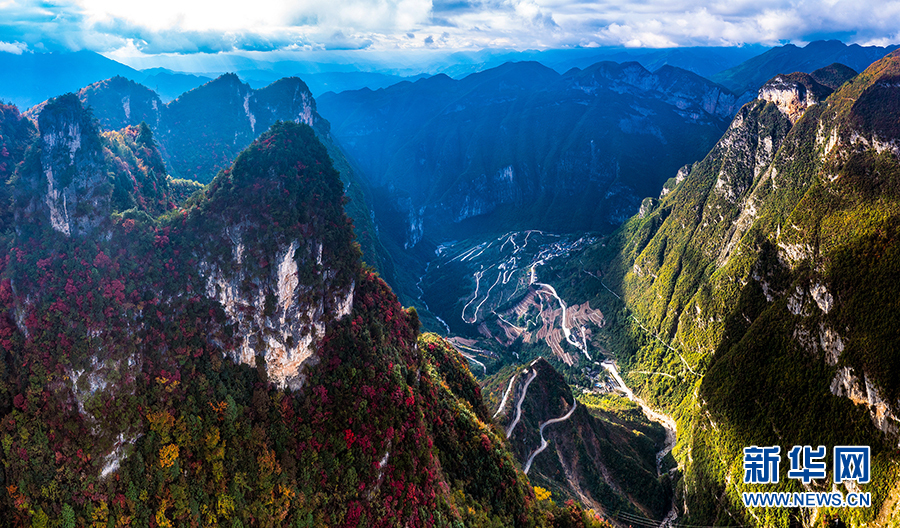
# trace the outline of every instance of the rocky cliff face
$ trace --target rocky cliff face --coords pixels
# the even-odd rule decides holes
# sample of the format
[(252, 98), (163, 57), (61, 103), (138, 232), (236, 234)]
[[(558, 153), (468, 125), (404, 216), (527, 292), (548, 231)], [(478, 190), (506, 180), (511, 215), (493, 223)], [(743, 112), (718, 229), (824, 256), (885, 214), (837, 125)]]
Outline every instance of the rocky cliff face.
[(33, 191), (29, 201), (21, 207), (20, 214), (36, 213), (46, 218), (53, 229), (67, 236), (74, 234), (84, 235), (94, 230), (110, 213), (110, 202), (111, 186), (107, 179), (98, 129), (75, 97), (71, 95), (58, 98), (47, 105), (42, 111), (39, 118), (40, 140), (39, 158), (32, 158), (22, 187)]
[(19, 181), (13, 190), (17, 203), (16, 213), (19, 224), (16, 229), (43, 219), (55, 230), (67, 236), (91, 234), (109, 219), (112, 212), (133, 209), (157, 215), (174, 207), (169, 198), (165, 167), (150, 130), (146, 125), (102, 133), (90, 114), (73, 94), (69, 94), (50, 101), (41, 107), (41, 113), (36, 117), (40, 130), (40, 142), (31, 149), (22, 169), (16, 177)]
[[(245, 154), (225, 182), (216, 182), (202, 223), (212, 222), (221, 228), (205, 235), (219, 241), (214, 247), (205, 242), (194, 249), (200, 288), (183, 283), (183, 287), (207, 294), (209, 300), (220, 305), (238, 341), (218, 343), (237, 362), (255, 365), (257, 356), (263, 359), (272, 382), (298, 389), (302, 384), (301, 372), (304, 363), (312, 358), (328, 324), (349, 313), (353, 298), (352, 232), (340, 209), (322, 203), (341, 203), (343, 188), (326, 155), (309, 127), (300, 132), (293, 130), (271, 133), (265, 146)], [(130, 128), (103, 136), (75, 96), (69, 95), (48, 102), (38, 117), (41, 133), (33, 155), (19, 175), (16, 212), (19, 225), (46, 226), (69, 238), (114, 237), (114, 209), (113, 197), (128, 192), (137, 197), (148, 212), (159, 212), (141, 197), (142, 177), (128, 170), (129, 163), (113, 156), (111, 151), (152, 145), (152, 138), (141, 138), (139, 130)], [(292, 200), (306, 200), (307, 207), (298, 209), (305, 222), (293, 235), (272, 236), (266, 225), (276, 218), (293, 227), (300, 217), (279, 213), (279, 209), (298, 210)], [(311, 158), (285, 165), (281, 161), (291, 141), (316, 144)], [(245, 192), (272, 206), (275, 211), (247, 211), (236, 198)], [(165, 204), (165, 174), (154, 175), (147, 185), (161, 185)], [(164, 170), (157, 156), (156, 166), (146, 158), (140, 166)], [(169, 235), (161, 235), (159, 244), (168, 243)], [(315, 198), (302, 196), (315, 189)], [(125, 199), (126, 207), (138, 202)], [(304, 192), (303, 181), (312, 182)], [(119, 189), (127, 182), (129, 191)], [(300, 265), (305, 268), (301, 282)]]
[(254, 91), (251, 96), (246, 99), (246, 108), (248, 112), (255, 110), (253, 122), (259, 122), (262, 126), (269, 125), (278, 120), (289, 120), (316, 128), (322, 124), (322, 118), (317, 114), (315, 101), (305, 83), (296, 77), (284, 78), (261, 89)]
[(533, 192), (528, 192), (531, 185), (528, 178), (516, 173), (513, 166), (509, 165), (490, 175), (481, 175), (473, 180), (460, 182), (449, 191), (446, 199), (435, 208), (446, 211), (449, 218), (458, 223), (466, 219), (489, 214), (502, 204), (523, 205), (525, 197)]
[[(339, 288), (330, 288), (335, 272), (324, 271), (324, 289), (299, 283), (296, 255), (315, 255), (315, 265), (322, 266), (322, 243), (314, 240), (305, 241), (301, 252), (299, 239), (275, 250), (275, 260), (269, 268), (269, 272), (262, 275), (247, 270), (248, 262), (244, 260), (245, 245), (239, 227), (227, 232), (227, 239), (234, 241), (231, 260), (218, 264), (200, 261), (199, 272), (206, 280), (206, 295), (220, 303), (226, 313), (228, 324), (233, 324), (239, 341), (227, 350), (235, 362), (255, 366), (257, 356), (263, 360), (269, 380), (284, 388), (301, 389), (303, 382), (302, 370), (305, 364), (317, 362), (314, 355), (328, 324), (349, 314), (352, 306), (355, 283)], [(306, 259), (303, 265), (310, 265), (312, 259)], [(253, 285), (248, 289), (244, 286), (247, 281)]]
[(774, 103), (779, 109), (783, 113), (794, 123), (802, 116), (806, 109), (824, 100), (833, 90), (818, 83), (811, 75), (800, 73), (795, 73), (788, 75), (779, 75), (769, 81), (760, 89), (757, 99)]
[[(100, 136), (97, 125), (72, 94), (49, 101), (38, 116), (41, 132), (14, 178), (15, 214), (14, 265), (4, 269), (0, 348), (20, 359), (36, 348), (48, 361), (59, 361), (66, 380), (50, 385), (62, 402), (72, 401), (71, 419), (83, 424), (97, 444), (89, 451), (104, 461), (100, 473), (104, 477), (114, 473), (143, 433), (135, 409), (123, 409), (127, 416), (110, 425), (96, 402), (103, 399), (133, 400), (143, 389), (136, 373), (154, 362), (168, 363), (174, 356), (205, 350), (257, 368), (277, 387), (302, 388), (304, 368), (313, 364), (327, 330), (352, 310), (358, 265), (349, 224), (341, 209), (342, 185), (322, 145), (307, 125), (284, 124), (267, 134), (257, 148), (242, 155), (226, 176), (221, 176), (193, 208), (156, 223), (148, 213), (159, 212), (145, 203), (143, 184), (166, 183), (153, 170), (161, 166), (148, 128), (132, 127)], [(169, 365), (155, 378), (164, 384), (180, 380)], [(127, 206), (140, 205), (125, 211), (116, 209), (119, 194), (130, 194)], [(184, 334), (203, 336), (200, 341), (184, 340)], [(182, 318), (177, 331), (166, 322)], [(246, 206), (246, 196), (263, 210)], [(53, 314), (51, 319), (37, 319), (39, 313)], [(55, 335), (51, 348), (43, 340)], [(34, 249), (35, 240), (42, 240), (42, 249)]]
[[(235, 361), (255, 365), (257, 356), (263, 360), (270, 380), (298, 390), (302, 384), (302, 367), (308, 361), (315, 361), (314, 354), (328, 326), (349, 313), (353, 303), (355, 258), (359, 258), (352, 245), (352, 231), (340, 208), (343, 187), (322, 146), (315, 139), (314, 132), (306, 125), (281, 124), (275, 127), (238, 158), (232, 170), (214, 183), (205, 209), (216, 226), (214, 236), (223, 245), (198, 252), (198, 268), (208, 296), (222, 304), (228, 323), (234, 325), (237, 341), (224, 347)], [(248, 211), (237, 198), (243, 195), (255, 196), (260, 205), (267, 204), (267, 210)], [(291, 153), (299, 149), (311, 157), (291, 159)]]

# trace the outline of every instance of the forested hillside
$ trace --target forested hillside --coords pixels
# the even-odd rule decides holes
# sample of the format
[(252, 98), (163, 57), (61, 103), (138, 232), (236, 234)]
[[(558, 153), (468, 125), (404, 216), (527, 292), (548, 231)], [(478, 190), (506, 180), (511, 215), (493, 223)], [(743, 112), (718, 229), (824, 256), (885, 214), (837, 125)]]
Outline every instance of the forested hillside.
[(487, 421), (478, 386), (450, 347), (436, 336), (419, 336), (416, 312), (402, 309), (384, 282), (362, 266), (350, 223), (342, 209), (343, 187), (324, 147), (306, 124), (276, 123), (184, 206), (173, 204), (151, 131), (145, 126), (105, 133), (71, 94), (48, 102), (38, 117), (39, 138), (14, 109), (4, 109), (2, 129), (7, 151), (18, 154), (30, 142), (5, 192), (12, 196), (11, 219), (2, 233), (5, 258), (0, 259), (0, 444), (2, 448), (0, 515), (11, 526), (394, 526), (598, 526), (600, 521), (574, 504), (563, 507), (537, 500), (502, 439)]
[[(662, 376), (633, 375), (627, 379), (659, 406), (677, 414), (680, 440), (674, 454), (685, 470), (678, 492), (684, 522), (697, 524), (744, 523), (767, 527), (814, 522), (819, 509), (743, 508), (739, 492), (759, 488), (742, 484), (743, 447), (778, 445), (784, 454), (796, 445), (869, 445), (872, 450), (872, 482), (858, 487), (873, 494), (874, 507), (839, 511), (846, 520), (888, 522), (897, 488), (898, 395), (897, 277), (900, 261), (896, 258), (900, 179), (898, 114), (900, 57), (895, 51), (835, 91), (815, 81), (827, 71), (775, 77), (761, 89), (757, 100), (743, 107), (710, 155), (670, 182), (660, 199), (646, 199), (642, 214), (631, 219), (605, 247), (596, 246), (581, 263), (570, 263), (569, 280), (559, 294), (598, 300), (610, 323), (602, 344), (632, 370), (666, 373)], [(800, 491), (798, 480), (785, 479), (765, 489)], [(601, 268), (595, 277), (577, 273), (585, 261)], [(811, 490), (831, 490), (831, 480), (811, 483)]]

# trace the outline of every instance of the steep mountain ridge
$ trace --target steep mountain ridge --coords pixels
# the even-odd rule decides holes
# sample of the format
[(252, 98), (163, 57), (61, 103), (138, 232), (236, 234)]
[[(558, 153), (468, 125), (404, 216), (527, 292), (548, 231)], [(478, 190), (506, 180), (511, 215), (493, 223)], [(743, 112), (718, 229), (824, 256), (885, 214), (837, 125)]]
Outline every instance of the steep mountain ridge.
[[(53, 229), (68, 236), (74, 233), (82, 235), (92, 232), (104, 218), (110, 214), (110, 187), (105, 174), (99, 169), (103, 163), (102, 145), (100, 141), (99, 131), (89, 115), (69, 96), (48, 104), (40, 114), (39, 123), (41, 141), (40, 156), (38, 168), (29, 162), (20, 179), (21, 183), (20, 190), (33, 195), (29, 202), (19, 198), (18, 212), (25, 215), (36, 213), (49, 220)], [(40, 189), (46, 183), (46, 192)]]
[(655, 97), (687, 113), (683, 117), (691, 116), (695, 120), (699, 118), (699, 110), (720, 119), (728, 119), (733, 116), (735, 109), (735, 96), (723, 88), (713, 85), (703, 77), (673, 66), (666, 65), (651, 73), (636, 62), (615, 63), (611, 62), (601, 62), (577, 72), (569, 72), (580, 84), (589, 79), (590, 85), (581, 88), (597, 89), (608, 82), (608, 89), (618, 92), (626, 92), (628, 87), (637, 88), (647, 93), (649, 97)]
[(803, 114), (807, 108), (821, 102), (834, 90), (819, 83), (813, 75), (797, 72), (786, 75), (778, 75), (765, 84), (758, 93), (757, 99), (774, 103), (778, 109), (790, 119), (791, 123), (795, 124)]
[[(146, 122), (156, 134), (171, 173), (176, 176), (207, 183), (221, 170), (228, 167), (237, 155), (259, 135), (278, 120), (309, 124), (327, 139), (329, 126), (316, 113), (315, 102), (305, 84), (298, 78), (284, 78), (258, 90), (253, 89), (234, 74), (225, 74), (165, 104), (151, 89), (123, 77), (118, 76), (86, 86), (77, 92), (78, 99), (89, 108), (105, 129), (114, 130)], [(31, 108), (26, 114), (35, 120), (46, 102)]]
[(107, 130), (117, 130), (130, 125), (137, 125), (144, 121), (155, 130), (159, 130), (165, 106), (157, 94), (144, 86), (123, 77), (118, 76), (92, 84), (80, 89), (76, 94), (81, 102), (91, 108), (103, 128)]
[[(170, 183), (173, 191), (171, 198), (176, 202), (197, 189), (181, 178), (208, 184), (219, 170), (228, 168), (238, 154), (262, 133), (279, 120), (309, 124), (326, 147), (346, 186), (346, 193), (350, 199), (348, 212), (355, 222), (357, 235), (367, 261), (389, 279), (393, 276), (392, 262), (380, 244), (369, 205), (370, 199), (364, 186), (347, 160), (331, 138), (329, 123), (318, 115), (313, 97), (301, 79), (284, 78), (256, 91), (233, 74), (226, 74), (188, 92), (166, 104), (150, 89), (122, 77), (116, 77), (84, 87), (76, 95), (106, 131), (146, 123), (152, 131), (169, 172), (177, 180)], [(25, 114), (35, 121), (46, 102), (29, 109)]]
[[(325, 151), (310, 129), (283, 125), (273, 127), (254, 149), (248, 149), (197, 198), (189, 210), (182, 210), (182, 227), (169, 227), (153, 241), (154, 247), (167, 247), (177, 231), (180, 239), (197, 240), (198, 231), (221, 242), (215, 244), (203, 243), (182, 255), (180, 260), (190, 258), (200, 273), (188, 290), (204, 291), (223, 306), (228, 322), (244, 341), (234, 349), (223, 344), (236, 361), (254, 365), (254, 355), (267, 350), (280, 362), (292, 357), (293, 369), (268, 364), (272, 379), (283, 384), (299, 375), (301, 363), (314, 352), (313, 337), (324, 335), (324, 320), (348, 314), (352, 302), (355, 255), (351, 226), (341, 210), (343, 187)], [(135, 221), (152, 222), (151, 217), (176, 208), (164, 198), (162, 211), (143, 198), (138, 187), (119, 192), (117, 188), (130, 182), (125, 178), (111, 178), (110, 168), (128, 162), (112, 154), (118, 134), (101, 135), (95, 122), (73, 94), (51, 100), (39, 114), (40, 145), (32, 149), (14, 181), (17, 235), (27, 238), (48, 228), (74, 240), (111, 236), (110, 229), (133, 226)], [(125, 210), (113, 199), (118, 193), (133, 196), (144, 206)], [(165, 173), (157, 175), (146, 159), (140, 165), (147, 168), (144, 176), (157, 178), (149, 184), (166, 188)], [(153, 136), (136, 139), (134, 145), (153, 147)], [(250, 197), (259, 208), (249, 209), (242, 203)], [(298, 263), (312, 269), (301, 277), (298, 273)], [(126, 127), (121, 134), (127, 137), (138, 135)], [(156, 169), (165, 171), (156, 152)], [(294, 320), (305, 320), (306, 326), (296, 324)], [(286, 335), (285, 324), (294, 330)]]
[[(15, 229), (0, 234), (6, 252), (0, 263), (0, 435), (3, 491), (0, 495), (0, 515), (9, 526), (193, 525), (268, 526), (455, 526), (462, 525), (603, 526), (596, 516), (577, 507), (539, 503), (499, 435), (488, 425), (478, 386), (453, 348), (436, 336), (420, 336), (415, 310), (403, 310), (383, 281), (362, 267), (341, 202), (343, 187), (325, 149), (308, 125), (280, 122), (260, 137), (183, 208), (165, 199), (167, 179), (128, 158), (160, 159), (146, 125), (103, 134), (76, 97), (68, 95), (49, 102), (38, 117), (41, 130), (9, 184), (14, 194)], [(160, 181), (167, 211), (159, 216), (140, 200), (143, 182)], [(131, 199), (117, 200), (117, 187), (137, 182), (124, 194)], [(70, 195), (78, 200), (77, 211), (67, 210)], [(58, 219), (60, 197), (68, 216)]]
[[(528, 471), (529, 480), (559, 496), (572, 498), (611, 517), (622, 513), (652, 518), (662, 518), (668, 509), (671, 495), (671, 483), (666, 476), (658, 477), (654, 456), (662, 447), (665, 434), (661, 427), (648, 421), (633, 404), (611, 395), (582, 394), (577, 399), (564, 379), (546, 360), (540, 358), (523, 367), (490, 380), (485, 397), (497, 407), (493, 419), (507, 431), (511, 451)], [(500, 394), (508, 388), (509, 392), (505, 402)], [(541, 452), (542, 438), (549, 443)], [(547, 424), (541, 433), (541, 424)]]
[[(742, 446), (780, 445), (785, 453), (794, 445), (870, 445), (872, 450), (873, 483), (859, 487), (872, 493), (874, 507), (840, 511), (843, 518), (859, 523), (890, 515), (880, 511), (897, 480), (896, 462), (898, 396), (896, 310), (897, 234), (900, 210), (897, 114), (899, 51), (877, 62), (823, 100), (830, 88), (812, 83), (817, 74), (777, 75), (759, 91), (759, 99), (744, 106), (714, 149), (658, 201), (652, 199), (642, 213), (625, 225), (607, 248), (594, 248), (593, 262), (602, 262), (603, 283), (594, 278), (574, 279), (560, 293), (572, 297), (596, 294), (604, 313), (616, 313), (607, 345), (634, 370), (666, 373), (658, 377), (633, 376), (629, 379), (657, 404), (677, 412), (680, 442), (674, 453), (686, 467), (680, 487), (683, 521), (704, 524), (736, 521), (762, 526), (813, 523), (828, 510), (745, 509), (738, 492), (756, 489), (741, 483)], [(787, 478), (774, 489), (796, 491), (798, 484)], [(620, 291), (624, 306), (603, 288), (604, 284)]]
[[(337, 320), (350, 313), (354, 297), (357, 250), (352, 243), (351, 225), (341, 209), (343, 188), (336, 171), (331, 167), (327, 153), (310, 128), (274, 125), (253, 147), (239, 155), (231, 169), (219, 176), (206, 192), (206, 200), (199, 205), (205, 214), (195, 229), (227, 243), (199, 257), (197, 267), (206, 284), (206, 294), (218, 300), (242, 342), (229, 352), (237, 362), (254, 365), (256, 356), (263, 355), (269, 380), (295, 388), (302, 386), (301, 366), (313, 356), (328, 321)], [(256, 207), (249, 211), (245, 204), (249, 198)]]
[(154, 142), (152, 132), (146, 127), (126, 127), (120, 131), (101, 133), (91, 114), (82, 107), (74, 95), (70, 94), (51, 101), (44, 106), (38, 119), (40, 131), (40, 147), (28, 150), (23, 161), (24, 165), (15, 177), (14, 195), (16, 202), (17, 229), (37, 218), (48, 220), (53, 229), (68, 236), (77, 233), (84, 235), (95, 230), (113, 210), (114, 206), (121, 210), (133, 208), (152, 214), (159, 214), (174, 206), (168, 201), (165, 166)]
[[(217, 171), (226, 167), (242, 149), (277, 120), (293, 121), (306, 124), (314, 128), (321, 128), (312, 96), (305, 84), (298, 78), (285, 78), (259, 90), (254, 90), (244, 83), (234, 74), (226, 74), (202, 86), (186, 93), (166, 105), (166, 124), (160, 129), (161, 142), (169, 153), (173, 173), (182, 177), (190, 177), (204, 183), (208, 182)], [(322, 131), (327, 135), (327, 127)]]

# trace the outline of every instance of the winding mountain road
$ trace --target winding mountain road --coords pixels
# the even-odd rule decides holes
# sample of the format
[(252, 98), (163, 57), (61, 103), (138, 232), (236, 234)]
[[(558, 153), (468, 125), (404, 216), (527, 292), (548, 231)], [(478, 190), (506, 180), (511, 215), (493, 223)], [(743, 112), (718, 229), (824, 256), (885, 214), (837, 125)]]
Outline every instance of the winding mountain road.
[(548, 284), (537, 282), (536, 277), (536, 267), (544, 263), (542, 259), (532, 265), (530, 272), (530, 284), (535, 286), (542, 291), (546, 291), (556, 298), (561, 308), (562, 313), (561, 320), (561, 327), (565, 340), (570, 344), (582, 351), (589, 361), (593, 360), (588, 352), (587, 348), (586, 339), (583, 344), (578, 342), (578, 340), (571, 335), (571, 331), (566, 325), (566, 318), (567, 306), (557, 293), (554, 287)]
[(462, 356), (469, 361), (478, 365), (483, 369), (485, 377), (487, 374), (487, 370), (485, 365), (470, 354), (464, 353), (466, 352), (459, 351)]
[(658, 473), (660, 468), (662, 459), (669, 453), (674, 446), (677, 436), (677, 425), (671, 417), (656, 411), (649, 407), (641, 398), (637, 397), (620, 376), (614, 363), (610, 361), (604, 361), (600, 364), (611, 374), (619, 386), (621, 391), (631, 400), (638, 404), (642, 409), (645, 415), (651, 420), (660, 423), (664, 428), (666, 432), (666, 440), (663, 449), (657, 455), (657, 463)]
[(502, 270), (498, 272), (497, 278), (488, 290), (486, 294), (484, 299), (476, 306), (475, 311), (473, 315), (473, 319), (472, 323), (476, 322), (478, 313), (481, 308), (485, 302), (489, 299), (491, 292), (495, 286), (499, 283), (503, 274)]
[(541, 446), (533, 452), (528, 459), (524, 468), (524, 473), (528, 474), (534, 458), (540, 453), (546, 449), (548, 445), (547, 441), (544, 437), (544, 430), (546, 426), (568, 420), (574, 412), (577, 406), (577, 399), (573, 399), (573, 406), (566, 414), (558, 418), (551, 419), (546, 421), (540, 425), (539, 429), (541, 440)]
[(497, 417), (503, 409), (505, 405), (513, 385), (516, 379), (518, 374), (514, 374), (509, 383), (505, 391), (499, 406), (498, 408), (492, 417), (492, 419)]
[[(475, 301), (478, 297), (479, 290), (481, 277), (482, 277), (484, 273), (483, 269), (473, 274), (476, 281), (476, 286), (475, 290), (474, 295), (471, 300), (470, 299), (464, 307), (463, 306), (461, 317), (463, 321), (470, 324), (476, 321), (475, 316), (470, 322), (466, 317), (465, 313), (471, 303)], [(477, 316), (477, 309), (476, 314)]]
[[(663, 459), (672, 451), (677, 439), (677, 424), (671, 417), (653, 410), (641, 398), (637, 397), (620, 376), (614, 362), (606, 360), (601, 363), (602, 367), (608, 371), (613, 377), (619, 386), (621, 391), (631, 400), (638, 404), (648, 418), (661, 424), (664, 428), (666, 432), (666, 439), (663, 448), (656, 455), (657, 474), (661, 476), (662, 464)], [(677, 518), (677, 511), (673, 502), (671, 509), (660, 525), (660, 528), (670, 526)]]
[[(506, 437), (509, 438), (517, 425), (521, 417), (521, 407), (527, 392), (528, 388), (531, 383), (537, 376), (537, 370), (533, 369), (524, 386), (523, 391), (516, 405), (516, 415), (513, 422), (511, 423), (506, 432)], [(530, 365), (531, 368), (538, 360), (534, 360)]]
[(574, 346), (582, 351), (589, 361), (593, 360), (586, 349), (586, 342), (584, 346), (571, 335), (570, 329), (566, 325), (566, 318), (567, 306), (563, 300), (559, 296), (556, 291), (551, 285), (537, 282), (534, 282), (533, 284), (550, 293), (560, 304), (562, 312), (561, 327), (565, 338), (568, 343)]

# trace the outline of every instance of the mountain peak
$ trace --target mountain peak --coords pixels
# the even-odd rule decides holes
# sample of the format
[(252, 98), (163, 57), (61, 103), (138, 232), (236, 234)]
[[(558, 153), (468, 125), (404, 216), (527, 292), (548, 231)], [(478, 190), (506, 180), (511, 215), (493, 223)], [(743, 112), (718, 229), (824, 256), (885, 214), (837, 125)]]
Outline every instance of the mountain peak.
[(551, 82), (560, 76), (555, 71), (535, 61), (522, 61), (520, 62), (507, 62), (499, 66), (470, 75), (463, 79), (464, 83), (473, 86), (477, 83), (489, 83), (485, 85), (498, 82), (510, 87), (524, 88)]
[(790, 119), (792, 123), (796, 123), (808, 107), (818, 104), (831, 94), (832, 89), (817, 82), (810, 74), (799, 72), (788, 74), (780, 74), (769, 80), (759, 91), (758, 98), (773, 103)]
[(153, 126), (158, 126), (161, 116), (162, 103), (157, 94), (145, 86), (121, 76), (116, 76), (105, 80), (97, 82), (83, 88), (76, 93), (78, 97), (86, 107), (90, 107), (95, 116), (103, 128), (107, 130), (116, 130), (131, 125), (136, 125), (143, 121)]
[(25, 195), (19, 198), (31, 202), (33, 208), (41, 210), (48, 216), (53, 229), (68, 236), (74, 233), (86, 233), (96, 227), (109, 212), (109, 188), (106, 172), (100, 169), (103, 163), (102, 144), (97, 126), (89, 110), (85, 109), (76, 95), (69, 93), (48, 102), (38, 117), (38, 125), (40, 136), (40, 150), (39, 159), (32, 158), (26, 176)]
[[(335, 200), (339, 202), (342, 189), (338, 176), (324, 147), (315, 137), (314, 131), (308, 126), (290, 122), (278, 121), (235, 159), (234, 169), (220, 174), (211, 184), (211, 197), (224, 185), (223, 178), (228, 179), (234, 189), (244, 192), (250, 187), (284, 187), (296, 180), (309, 181), (312, 175), (328, 179), (333, 192), (339, 193)], [(267, 167), (267, 171), (261, 172), (255, 170), (256, 166)]]
[(820, 68), (811, 73), (812, 78), (821, 84), (835, 90), (839, 88), (846, 82), (856, 76), (858, 72), (843, 64), (839, 63), (832, 63), (831, 65)]
[(214, 79), (210, 82), (213, 83), (238, 84), (243, 85), (244, 83), (237, 74), (233, 72), (227, 72)]
[(99, 125), (92, 113), (75, 94), (68, 94), (45, 102), (38, 116), (39, 136), (33, 143), (20, 167), (13, 191), (16, 203), (17, 229), (28, 225), (47, 226), (66, 236), (89, 235), (108, 220), (113, 213), (131, 210), (157, 215), (173, 207), (169, 200), (166, 168), (148, 125), (143, 123), (101, 133)]
[(39, 128), (43, 131), (49, 132), (55, 127), (69, 125), (82, 126), (80, 125), (91, 126), (91, 118), (88, 111), (84, 108), (81, 102), (75, 94), (70, 92), (50, 100), (43, 108), (38, 118)]
[[(103, 161), (102, 146), (97, 126), (89, 110), (85, 109), (75, 94), (69, 93), (48, 102), (38, 117), (38, 127), (41, 137), (41, 174), (47, 187), (43, 200), (53, 229), (70, 236), (74, 232), (86, 232), (96, 226), (105, 214), (109, 198), (102, 185), (106, 182), (106, 172), (98, 170)], [(90, 207), (80, 207), (81, 203)]]
[(639, 63), (634, 61), (629, 61), (620, 63), (612, 61), (601, 61), (583, 69), (583, 73), (592, 72), (596, 72), (606, 77), (613, 77), (622, 75), (625, 72), (639, 72), (649, 74), (651, 73)]
[[(324, 334), (326, 320), (349, 313), (360, 260), (357, 247), (353, 242), (352, 225), (343, 212), (343, 186), (326, 150), (309, 126), (292, 122), (277, 122), (238, 156), (231, 168), (220, 172), (207, 188), (205, 200), (188, 214), (208, 232), (223, 242), (201, 252), (200, 269), (208, 276), (207, 293), (218, 298), (225, 310), (241, 327), (241, 334), (249, 336), (232, 351), (235, 359), (252, 365), (256, 356), (263, 356), (271, 382), (299, 389), (303, 382), (302, 366), (313, 357), (318, 341)], [(249, 317), (243, 310), (244, 305), (257, 306)]]
[(833, 39), (827, 40), (820, 40), (811, 42), (804, 47), (811, 50), (821, 51), (828, 50), (839, 50), (847, 47), (848, 46), (839, 40)]
[(177, 106), (188, 100), (194, 100), (195, 98), (208, 97), (212, 94), (219, 94), (228, 93), (232, 90), (236, 90), (235, 94), (239, 97), (243, 96), (242, 92), (249, 92), (252, 90), (250, 86), (244, 83), (235, 73), (230, 72), (221, 75), (214, 79), (181, 95), (173, 101), (169, 103), (169, 107)]
[(284, 77), (273, 82), (265, 88), (273, 87), (288, 86), (294, 88), (301, 89), (305, 91), (309, 92), (308, 86), (301, 78), (294, 76)]
[(315, 101), (306, 83), (297, 77), (289, 77), (280, 79), (261, 89), (254, 91), (248, 100), (245, 110), (249, 115), (258, 115), (271, 114), (266, 120), (273, 123), (277, 116), (289, 116), (295, 122), (315, 126), (318, 121)]

